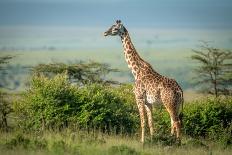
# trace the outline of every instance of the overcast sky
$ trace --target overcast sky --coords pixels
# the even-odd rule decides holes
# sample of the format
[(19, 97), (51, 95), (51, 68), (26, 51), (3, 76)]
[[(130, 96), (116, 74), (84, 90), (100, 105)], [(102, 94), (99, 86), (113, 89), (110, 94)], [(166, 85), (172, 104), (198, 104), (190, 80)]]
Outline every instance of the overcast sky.
[(116, 19), (121, 19), (124, 24), (128, 29), (133, 39), (134, 43), (140, 47), (155, 47), (172, 48), (174, 47), (181, 48), (185, 47), (192, 48), (201, 40), (212, 41), (221, 47), (228, 48), (232, 48), (232, 0), (0, 0), (0, 49), (5, 49), (14, 47), (23, 49), (28, 46), (37, 48), (49, 46), (80, 49), (81, 47), (94, 49), (97, 47), (106, 47), (107, 45), (115, 47), (121, 47), (119, 38), (117, 41), (104, 38), (102, 34), (106, 29), (114, 23)]
[(0, 26), (13, 26), (18, 25), (35, 26), (73, 26), (96, 27), (109, 25), (116, 19), (120, 19), (125, 23), (134, 27), (161, 27), (194, 28), (207, 28), (232, 29), (232, 0), (116, 0), (50, 0), (0, 0)]

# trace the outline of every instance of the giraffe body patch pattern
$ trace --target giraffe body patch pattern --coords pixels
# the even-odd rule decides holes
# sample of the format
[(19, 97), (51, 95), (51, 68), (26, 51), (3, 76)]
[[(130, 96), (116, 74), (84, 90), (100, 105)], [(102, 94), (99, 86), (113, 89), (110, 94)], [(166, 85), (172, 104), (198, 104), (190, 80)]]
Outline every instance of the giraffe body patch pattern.
[(145, 125), (145, 113), (147, 114), (149, 130), (152, 137), (153, 133), (153, 127), (152, 108), (152, 104), (156, 103), (164, 105), (170, 116), (171, 122), (171, 134), (174, 134), (178, 139), (180, 136), (180, 131), (181, 127), (179, 115), (179, 109), (181, 104), (183, 105), (183, 92), (181, 88), (175, 80), (166, 77), (161, 75), (153, 69), (151, 65), (147, 62), (142, 59), (137, 52), (131, 40), (128, 32), (126, 28), (122, 24), (120, 20), (117, 20), (115, 24), (108, 29), (104, 34), (106, 36), (110, 35), (113, 36), (117, 35), (121, 37), (122, 45), (123, 43), (124, 53), (125, 59), (128, 65), (129, 69), (131, 69), (133, 75), (135, 80), (134, 89), (135, 98), (139, 112), (140, 117), (141, 129), (141, 142), (144, 143)]

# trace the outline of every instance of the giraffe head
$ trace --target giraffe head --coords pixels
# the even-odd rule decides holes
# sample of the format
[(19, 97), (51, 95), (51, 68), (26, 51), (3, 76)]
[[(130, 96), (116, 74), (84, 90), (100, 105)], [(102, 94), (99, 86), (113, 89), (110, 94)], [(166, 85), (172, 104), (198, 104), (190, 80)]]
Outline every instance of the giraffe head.
[(127, 33), (127, 31), (123, 25), (120, 20), (117, 20), (115, 24), (113, 24), (105, 33), (104, 31), (104, 36), (110, 36), (108, 35), (112, 36), (121, 35), (125, 33), (126, 31)]

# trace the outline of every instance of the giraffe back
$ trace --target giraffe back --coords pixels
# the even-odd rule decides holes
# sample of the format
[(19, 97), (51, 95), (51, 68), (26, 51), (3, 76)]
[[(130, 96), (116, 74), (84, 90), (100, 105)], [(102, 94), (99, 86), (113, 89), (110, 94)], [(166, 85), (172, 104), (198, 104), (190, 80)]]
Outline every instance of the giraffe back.
[(183, 96), (183, 92), (181, 88), (177, 82), (173, 79), (168, 78), (164, 76), (160, 75), (156, 73), (152, 73), (154, 74), (149, 74), (145, 76), (143, 76), (142, 81), (141, 79), (143, 85), (147, 101), (147, 102), (151, 104), (156, 103), (164, 103), (162, 104), (169, 106), (178, 104), (177, 105), (177, 106), (181, 104)]

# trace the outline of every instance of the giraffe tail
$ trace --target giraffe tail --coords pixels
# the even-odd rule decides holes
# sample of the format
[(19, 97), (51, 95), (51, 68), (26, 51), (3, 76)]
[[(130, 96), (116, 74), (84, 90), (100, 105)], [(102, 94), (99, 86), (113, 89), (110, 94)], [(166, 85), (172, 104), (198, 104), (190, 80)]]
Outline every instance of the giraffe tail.
[(181, 91), (181, 110), (179, 114), (179, 118), (182, 125), (183, 125), (183, 120), (182, 122), (184, 114), (183, 113), (183, 106), (184, 102), (183, 91)]

